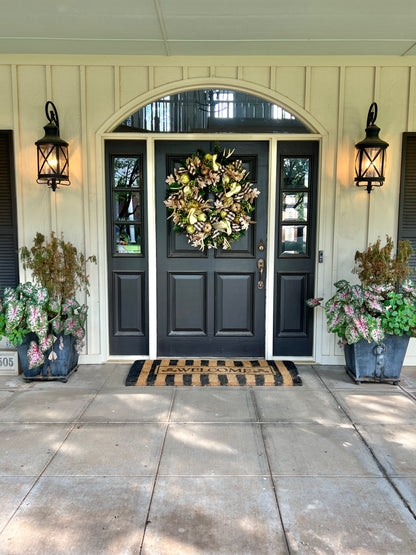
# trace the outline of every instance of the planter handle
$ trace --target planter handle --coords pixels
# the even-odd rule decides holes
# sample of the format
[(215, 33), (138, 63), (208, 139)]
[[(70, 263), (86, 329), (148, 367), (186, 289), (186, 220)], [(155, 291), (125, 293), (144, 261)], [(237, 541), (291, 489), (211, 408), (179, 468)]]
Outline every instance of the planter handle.
[(382, 343), (377, 345), (376, 345), (374, 349), (376, 358), (375, 363), (375, 364), (374, 376), (375, 378), (378, 374), (382, 380), (384, 377), (385, 358), (384, 355), (386, 351), (387, 353), (387, 349), (386, 344)]

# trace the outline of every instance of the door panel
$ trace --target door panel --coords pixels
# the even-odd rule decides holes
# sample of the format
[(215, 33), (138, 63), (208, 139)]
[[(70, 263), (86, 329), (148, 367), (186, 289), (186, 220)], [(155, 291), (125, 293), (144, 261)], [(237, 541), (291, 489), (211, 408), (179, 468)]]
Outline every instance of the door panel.
[(279, 312), (279, 336), (288, 338), (291, 337), (306, 336), (306, 322), (304, 316), (305, 312), (303, 306), (307, 298), (307, 275), (293, 274), (285, 274), (282, 272), (278, 272), (278, 278), (279, 280), (278, 289), (280, 296), (278, 300)]
[(253, 308), (254, 274), (222, 274), (216, 273), (216, 280), (215, 301), (216, 315), (216, 325), (215, 336), (254, 336)]
[[(144, 285), (145, 281), (144, 277), (144, 273), (124, 272), (113, 271), (112, 273), (114, 282), (113, 287), (115, 301), (113, 314), (114, 314), (113, 328), (116, 336), (129, 336), (133, 335), (140, 336), (144, 336)], [(139, 307), (134, 309), (131, 307)]]
[(314, 141), (294, 142), (284, 141), (278, 143), (277, 162), (277, 199), (276, 210), (277, 216), (275, 266), (275, 306), (273, 354), (277, 356), (311, 356), (313, 351), (313, 313), (305, 306), (305, 301), (313, 296), (316, 250), (315, 240), (316, 230), (316, 209), (318, 162), (318, 143)]
[(156, 190), (158, 290), (158, 356), (209, 356), (213, 357), (236, 356), (264, 356), (265, 326), (265, 288), (257, 289), (256, 259), (266, 254), (258, 252), (256, 247), (261, 239), (266, 247), (268, 170), (268, 142), (222, 142), (221, 147), (235, 149), (233, 157), (241, 160), (250, 173), (253, 182), (262, 193), (256, 200), (256, 210), (251, 217), (256, 223), (249, 227), (246, 236), (231, 244), (231, 250), (206, 250), (202, 252), (189, 245), (185, 237), (172, 232), (169, 214), (163, 203), (166, 193), (166, 178), (189, 155), (201, 147), (206, 153), (214, 151), (214, 144), (207, 141), (156, 141)]
[[(185, 335), (206, 336), (206, 274), (180, 274), (168, 273), (169, 285), (169, 293), (167, 306), (169, 310), (169, 319), (170, 325), (168, 331), (168, 336), (181, 335)], [(190, 306), (194, 307), (192, 311), (187, 308)]]
[(136, 355), (148, 353), (148, 330), (147, 273), (146, 208), (146, 141), (107, 141), (106, 146), (106, 187), (107, 221), (107, 248), (109, 303), (109, 329), (110, 355)]

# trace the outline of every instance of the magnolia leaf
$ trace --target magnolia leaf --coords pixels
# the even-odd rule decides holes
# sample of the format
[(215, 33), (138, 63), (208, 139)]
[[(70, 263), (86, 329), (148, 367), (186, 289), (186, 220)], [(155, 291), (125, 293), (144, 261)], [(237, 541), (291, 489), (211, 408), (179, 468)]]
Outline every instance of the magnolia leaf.
[(327, 316), (327, 325), (328, 331), (333, 332), (337, 332), (339, 328), (345, 324), (345, 316), (340, 312), (334, 312)]
[(357, 330), (354, 325), (351, 325), (346, 328), (345, 333), (345, 337), (347, 341), (348, 344), (352, 344), (357, 342), (362, 338), (358, 331)]
[(8, 287), (7, 286), (4, 290), (3, 301), (5, 305), (10, 304), (8, 303), (14, 302), (18, 300), (18, 295), (17, 291), (12, 288)]
[(364, 294), (361, 286), (357, 285), (353, 285), (351, 288), (351, 293), (352, 299), (360, 304), (362, 304), (364, 300)]
[(80, 325), (79, 318), (76, 316), (69, 316), (64, 322), (64, 333), (65, 335), (74, 334), (74, 332)]
[(335, 301), (333, 296), (332, 298), (327, 301), (324, 306), (326, 314), (328, 315), (333, 313), (339, 311), (340, 307), (341, 307), (341, 303), (336, 300)]
[(36, 287), (30, 282), (26, 282), (25, 284), (21, 284), (20, 289), (21, 294), (22, 294), (28, 297), (32, 297), (35, 291)]
[(27, 353), (27, 356), (29, 364), (29, 369), (32, 369), (37, 367), (44, 363), (44, 356), (40, 349), (38, 345), (35, 341), (32, 341), (29, 346)]
[(356, 317), (354, 305), (350, 304), (346, 304), (343, 308), (346, 315), (350, 317), (350, 318), (354, 318), (355, 315)]
[(374, 342), (378, 343), (382, 342), (381, 341), (385, 336), (385, 332), (381, 329), (380, 324), (374, 326), (370, 328), (370, 337)]
[(72, 315), (80, 306), (78, 302), (76, 300), (72, 299), (66, 299), (62, 304), (62, 313), (68, 315)]
[(335, 296), (338, 300), (342, 301), (346, 301), (350, 302), (352, 297), (351, 292), (351, 287), (348, 286), (348, 287), (338, 290), (338, 291)]
[(347, 280), (340, 280), (335, 283), (334, 282), (334, 286), (338, 289), (344, 289), (350, 286)]
[(83, 304), (81, 308), (79, 313), (79, 317), (81, 325), (85, 325), (85, 324), (87, 317), (88, 308), (87, 305)]
[(370, 299), (367, 299), (366, 302), (367, 306), (371, 309), (377, 311), (381, 313), (384, 312), (384, 309), (378, 299), (374, 298)]
[(66, 298), (63, 304), (70, 307), (75, 310), (75, 309), (79, 308), (80, 305), (79, 304), (75, 299), (68, 298), (67, 300)]
[(52, 347), (53, 344), (55, 339), (53, 334), (49, 334), (39, 339), (39, 347), (42, 353), (43, 352), (44, 352)]
[(81, 325), (80, 325), (72, 332), (72, 336), (73, 335), (78, 339), (76, 340), (81, 341), (85, 336), (85, 330), (83, 326)]
[(6, 307), (5, 318), (6, 333), (11, 333), (11, 331), (17, 328), (25, 314), (25, 306), (24, 302), (17, 300), (8, 303)]
[(42, 306), (46, 304), (49, 299), (49, 294), (47, 288), (43, 287), (41, 287), (34, 290), (32, 297), (36, 303)]
[(60, 304), (57, 300), (53, 299), (50, 299), (49, 302), (48, 307), (51, 312), (59, 313), (61, 308), (60, 305)]
[(321, 300), (322, 302), (323, 298), (311, 298), (306, 301), (306, 305), (309, 307), (314, 308), (321, 305)]
[(59, 334), (62, 333), (64, 327), (64, 323), (61, 319), (59, 315), (55, 317), (51, 322), (52, 329), (55, 334)]
[(41, 305), (33, 304), (28, 304), (28, 313), (26, 322), (29, 330), (37, 334), (38, 336), (43, 337), (47, 335), (48, 329), (48, 320), (47, 313)]
[(353, 321), (359, 334), (364, 338), (368, 339), (369, 337), (369, 332), (368, 323), (364, 315), (361, 314), (361, 315), (355, 318), (353, 318)]

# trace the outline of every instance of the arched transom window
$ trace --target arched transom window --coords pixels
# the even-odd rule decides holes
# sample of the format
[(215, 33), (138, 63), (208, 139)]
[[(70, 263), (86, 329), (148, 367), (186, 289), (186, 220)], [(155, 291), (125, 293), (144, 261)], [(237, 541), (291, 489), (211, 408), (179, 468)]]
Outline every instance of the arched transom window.
[(195, 133), (205, 132), (210, 133), (223, 132), (242, 133), (307, 133), (311, 132), (306, 126), (287, 110), (256, 96), (237, 91), (220, 89), (203, 89), (183, 92), (173, 95), (166, 96), (149, 104), (127, 117), (114, 131), (119, 132)]

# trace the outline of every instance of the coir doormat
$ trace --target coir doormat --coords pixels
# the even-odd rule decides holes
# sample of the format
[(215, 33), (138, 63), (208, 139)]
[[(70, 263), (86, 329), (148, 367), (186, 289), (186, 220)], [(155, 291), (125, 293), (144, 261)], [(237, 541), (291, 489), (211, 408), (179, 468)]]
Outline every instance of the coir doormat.
[(126, 380), (126, 386), (286, 386), (303, 385), (294, 363), (290, 361), (244, 360), (199, 360), (159, 359), (157, 360), (136, 360), (131, 367)]

